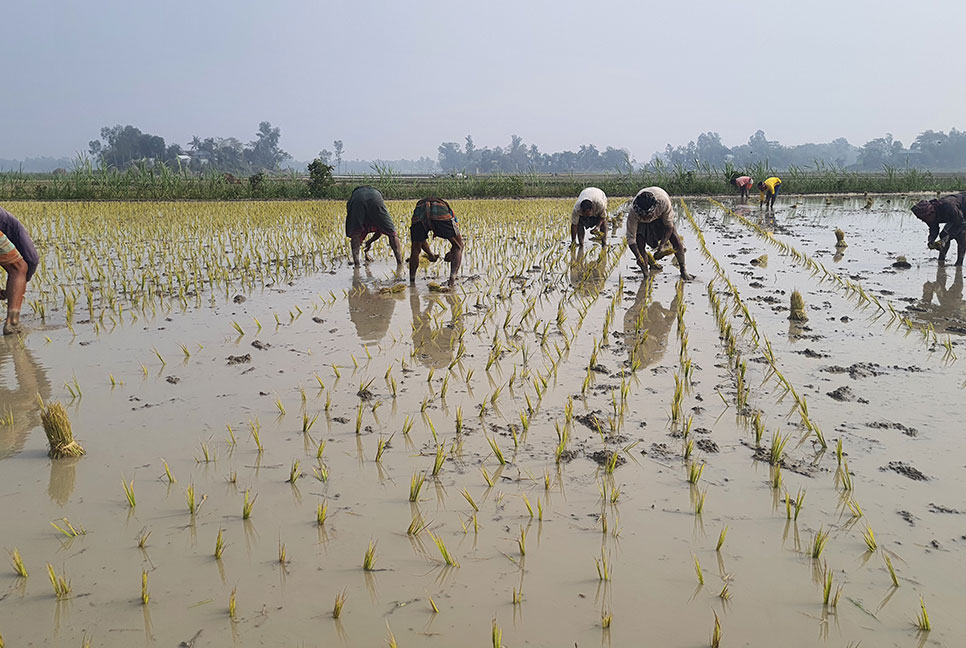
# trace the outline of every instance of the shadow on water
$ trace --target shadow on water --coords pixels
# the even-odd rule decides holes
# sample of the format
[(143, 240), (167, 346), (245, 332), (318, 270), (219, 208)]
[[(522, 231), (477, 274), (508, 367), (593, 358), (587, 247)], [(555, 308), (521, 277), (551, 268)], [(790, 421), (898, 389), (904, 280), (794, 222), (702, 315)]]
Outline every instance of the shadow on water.
[[(22, 346), (20, 340), (10, 337), (0, 338), (0, 418), (5, 419), (0, 425), (0, 460), (15, 455), (23, 449), (30, 431), (40, 425), (40, 407), (37, 395), (46, 400), (50, 398), (51, 386), (44, 369), (37, 361), (30, 350)], [(6, 418), (12, 416), (12, 423)]]
[(378, 289), (372, 289), (366, 281), (372, 282), (373, 277), (370, 271), (365, 269), (365, 282), (361, 270), (356, 268), (353, 275), (352, 290), (347, 294), (349, 316), (355, 327), (358, 337), (365, 343), (379, 343), (385, 336), (388, 331), (397, 302), (401, 298), (401, 294), (391, 293), (381, 293)]
[(642, 281), (637, 292), (634, 303), (625, 313), (624, 320), (625, 343), (628, 350), (628, 362), (633, 366), (637, 360), (640, 369), (656, 363), (662, 358), (666, 350), (669, 333), (676, 318), (678, 297), (673, 298), (669, 309), (664, 307), (658, 302), (649, 300), (648, 291), (648, 282)]
[[(425, 366), (437, 368), (446, 367), (452, 362), (459, 341), (463, 336), (464, 328), (462, 302), (456, 294), (450, 292), (442, 293), (430, 293), (424, 309), (419, 294), (415, 291), (410, 292), (410, 303), (412, 319), (412, 335), (413, 345), (418, 361)], [(448, 312), (448, 320), (444, 322), (439, 313)], [(443, 298), (447, 303), (443, 304)]]

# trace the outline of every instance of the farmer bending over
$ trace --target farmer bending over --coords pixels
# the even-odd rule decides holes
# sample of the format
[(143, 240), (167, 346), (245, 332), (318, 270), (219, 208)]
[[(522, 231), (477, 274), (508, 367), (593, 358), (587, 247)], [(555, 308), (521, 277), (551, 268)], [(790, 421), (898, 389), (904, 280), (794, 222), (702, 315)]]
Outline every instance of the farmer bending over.
[(673, 209), (670, 198), (664, 190), (658, 187), (648, 187), (638, 192), (627, 215), (626, 234), (629, 247), (645, 277), (649, 277), (650, 269), (648, 261), (642, 254), (647, 254), (646, 245), (656, 250), (655, 258), (659, 258), (671, 253), (666, 247), (668, 242), (678, 262), (681, 278), (688, 281), (695, 277), (687, 273), (685, 265), (685, 248), (682, 240), (675, 227)]
[(3, 328), (3, 335), (23, 334), (25, 330), (20, 321), (20, 311), (23, 303), (27, 283), (33, 275), (39, 263), (39, 256), (35, 247), (25, 228), (12, 214), (0, 207), (0, 264), (7, 273), (6, 289), (0, 289), (0, 299), (7, 299), (7, 313)]
[(359, 256), (363, 238), (370, 233), (374, 234), (365, 244), (365, 259), (367, 263), (371, 261), (369, 250), (374, 242), (382, 235), (386, 235), (389, 239), (397, 264), (401, 266), (402, 262), (400, 243), (393, 222), (380, 192), (371, 186), (360, 186), (355, 188), (346, 204), (347, 212), (345, 226), (346, 236), (350, 237), (352, 252), (353, 264), (358, 267), (360, 263)]
[(461, 264), (464, 244), (459, 231), (455, 214), (447, 202), (439, 198), (424, 198), (417, 202), (414, 210), (410, 229), (411, 241), (411, 254), (409, 260), (410, 283), (415, 282), (415, 276), (418, 268), (420, 251), (424, 251), (430, 261), (436, 261), (439, 256), (433, 253), (428, 243), (428, 236), (431, 231), (436, 238), (448, 239), (452, 247), (443, 259), (450, 263), (449, 287), (454, 285), (456, 276)]
[(606, 221), (607, 207), (607, 198), (603, 191), (594, 187), (587, 187), (579, 195), (572, 211), (571, 226), (571, 246), (576, 242), (583, 246), (585, 234), (585, 230), (591, 230), (595, 235), (599, 236), (602, 244), (606, 243), (607, 227)]
[[(939, 250), (939, 263), (944, 265), (947, 252), (953, 239), (957, 241), (957, 257), (956, 266), (962, 266), (966, 249), (966, 228), (964, 228), (964, 215), (966, 215), (966, 192), (942, 197), (938, 199), (922, 200), (911, 208), (917, 218), (929, 226), (927, 248)], [(946, 224), (940, 234), (939, 224)]]
[(760, 207), (763, 203), (767, 209), (774, 209), (775, 200), (780, 192), (780, 188), (782, 181), (776, 175), (758, 183), (757, 187), (760, 193)]
[(743, 175), (734, 177), (731, 180), (731, 184), (739, 189), (741, 201), (745, 202), (753, 185), (753, 179), (749, 176)]

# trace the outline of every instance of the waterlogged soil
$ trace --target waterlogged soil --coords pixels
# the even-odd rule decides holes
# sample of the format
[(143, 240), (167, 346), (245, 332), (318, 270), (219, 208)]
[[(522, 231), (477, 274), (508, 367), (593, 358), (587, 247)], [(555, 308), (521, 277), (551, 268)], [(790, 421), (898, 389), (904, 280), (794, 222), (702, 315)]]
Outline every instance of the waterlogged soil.
[[(0, 339), (0, 442), (0, 544), (21, 554), (30, 577), (0, 572), (0, 634), (7, 645), (101, 646), (382, 645), (392, 633), (400, 646), (489, 645), (494, 622), (505, 646), (705, 646), (719, 617), (725, 646), (956, 646), (966, 634), (962, 587), (966, 550), (962, 422), (966, 318), (961, 269), (939, 266), (903, 196), (866, 200), (782, 198), (773, 216), (748, 206), (728, 206), (895, 308), (896, 318), (784, 254), (727, 211), (705, 201), (688, 202), (711, 252), (744, 301), (759, 333), (828, 443), (827, 451), (803, 428), (795, 400), (776, 379), (740, 309), (727, 308), (747, 370), (748, 402), (738, 407), (736, 377), (707, 294), (728, 292), (679, 207), (678, 219), (695, 281), (678, 288), (672, 263), (646, 287), (619, 240), (572, 251), (565, 240), (568, 202), (553, 203), (560, 232), (532, 223), (515, 200), (498, 219), (473, 214), (473, 203), (454, 203), (468, 244), (462, 280), (455, 292), (430, 291), (444, 273), (440, 263), (421, 270), (416, 286), (399, 291), (384, 248), (370, 266), (358, 272), (343, 265), (269, 286), (219, 288), (199, 303), (165, 300), (155, 308), (127, 310), (114, 327), (75, 323), (71, 332), (55, 309), (22, 340)], [(49, 460), (36, 395), (65, 403), (84, 458)], [(670, 421), (676, 376), (683, 375), (682, 343), (693, 368), (678, 424)], [(794, 289), (806, 300), (807, 323), (788, 322), (788, 300)], [(778, 477), (768, 462), (772, 434), (788, 435)], [(45, 564), (70, 580), (70, 597), (55, 598)], [(823, 606), (822, 581), (826, 565), (840, 594), (837, 606)], [(785, 500), (805, 496), (797, 521), (787, 519)], [(916, 631), (921, 596), (934, 630)], [(86, 533), (70, 538), (53, 528), (65, 519)], [(810, 555), (817, 532), (830, 534), (819, 560)], [(758, 448), (750, 424), (757, 411), (765, 430)], [(427, 480), (411, 502), (410, 479), (423, 472)], [(121, 480), (134, 481), (135, 507), (125, 499)], [(212, 555), (220, 529), (227, 546), (220, 561)], [(835, 249), (835, 227), (845, 230), (848, 248)], [(693, 485), (684, 455), (704, 471)], [(362, 569), (370, 542), (376, 548), (373, 569)], [(246, 490), (255, 503), (247, 520), (241, 515)], [(446, 566), (433, 535), (459, 565)], [(333, 619), (333, 601), (346, 594), (341, 617)], [(198, 510), (190, 514), (185, 491), (191, 485)], [(862, 537), (871, 527), (878, 547), (872, 552)], [(445, 458), (437, 475), (431, 475), (439, 446)], [(895, 566), (899, 587), (894, 587), (883, 557)], [(406, 535), (415, 516), (427, 529)], [(234, 590), (237, 616), (229, 618), (228, 599)], [(150, 601), (140, 600), (144, 572)], [(912, 268), (891, 267), (900, 254)]]

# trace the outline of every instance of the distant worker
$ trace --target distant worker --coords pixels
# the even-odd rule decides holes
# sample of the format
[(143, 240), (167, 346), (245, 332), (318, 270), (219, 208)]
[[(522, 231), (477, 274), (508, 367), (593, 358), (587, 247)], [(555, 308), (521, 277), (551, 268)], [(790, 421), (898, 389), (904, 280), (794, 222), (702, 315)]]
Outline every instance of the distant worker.
[(606, 243), (607, 227), (607, 198), (603, 191), (594, 187), (588, 187), (581, 191), (572, 210), (571, 225), (571, 246), (576, 242), (583, 246), (585, 234), (585, 230), (591, 230), (593, 235), (597, 235), (602, 243)]
[(365, 261), (370, 262), (369, 250), (374, 242), (383, 235), (387, 235), (398, 266), (403, 264), (400, 244), (394, 225), (381, 193), (371, 186), (360, 186), (355, 188), (346, 204), (347, 212), (345, 227), (346, 236), (350, 238), (352, 251), (353, 266), (360, 266), (360, 249), (366, 234), (374, 234), (365, 244)]
[(731, 180), (731, 184), (739, 189), (741, 201), (745, 202), (754, 183), (752, 177), (745, 175), (733, 177)]
[(452, 246), (443, 259), (451, 264), (448, 285), (452, 287), (461, 264), (464, 243), (458, 228), (458, 222), (453, 210), (445, 200), (438, 198), (425, 198), (418, 201), (414, 210), (410, 229), (411, 241), (411, 253), (409, 259), (409, 267), (410, 283), (414, 282), (419, 262), (420, 251), (424, 251), (430, 261), (435, 261), (440, 257), (432, 252), (428, 242), (428, 236), (431, 231), (436, 238), (446, 238)]
[[(966, 217), (966, 193), (959, 193), (945, 196), (938, 199), (922, 200), (912, 207), (912, 211), (917, 218), (929, 226), (927, 246), (940, 252), (938, 262), (944, 265), (947, 252), (953, 239), (957, 241), (957, 257), (956, 266), (962, 266), (966, 249), (966, 228), (964, 228), (964, 217)], [(946, 224), (940, 234), (939, 224)]]
[(775, 200), (780, 192), (782, 180), (774, 175), (758, 183), (757, 187), (760, 193), (760, 207), (763, 203), (767, 209), (774, 209)]
[(5, 289), (0, 289), (0, 299), (7, 300), (7, 313), (3, 328), (3, 335), (15, 335), (24, 333), (25, 329), (20, 322), (20, 313), (24, 298), (27, 282), (31, 279), (39, 264), (39, 255), (29, 235), (23, 225), (10, 213), (0, 206), (0, 264), (7, 273), (7, 277)]
[(626, 227), (626, 235), (629, 247), (646, 279), (650, 274), (650, 269), (656, 264), (643, 255), (650, 257), (646, 249), (647, 245), (655, 250), (654, 261), (673, 252), (677, 260), (681, 278), (687, 281), (695, 278), (687, 273), (685, 265), (685, 248), (682, 240), (675, 227), (673, 207), (669, 195), (660, 187), (648, 187), (638, 192), (628, 213)]

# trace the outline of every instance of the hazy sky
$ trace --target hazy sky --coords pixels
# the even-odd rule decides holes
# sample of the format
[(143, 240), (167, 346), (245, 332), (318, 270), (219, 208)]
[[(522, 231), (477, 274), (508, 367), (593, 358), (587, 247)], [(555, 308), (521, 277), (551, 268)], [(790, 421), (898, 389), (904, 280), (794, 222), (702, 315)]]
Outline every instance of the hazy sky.
[(707, 130), (719, 131), (726, 145), (742, 143), (758, 128), (786, 144), (846, 137), (855, 145), (890, 132), (906, 144), (924, 129), (966, 128), (963, 39), (966, 3), (827, 0), (755, 2), (528, 1), (354, 2), (165, 0), (5, 1), (0, 6), (0, 39), (5, 53), (0, 82), (0, 159), (82, 152), (104, 125), (129, 124), (183, 145), (194, 135), (253, 139), (259, 120), (281, 127), (283, 147), (297, 159), (309, 159), (336, 139), (344, 140), (346, 159), (435, 157), (438, 144), (472, 134), (478, 146), (505, 145), (515, 133), (549, 153), (587, 143), (625, 147), (641, 162), (668, 143), (683, 144)]

